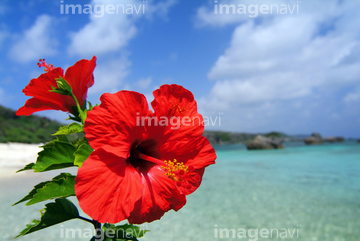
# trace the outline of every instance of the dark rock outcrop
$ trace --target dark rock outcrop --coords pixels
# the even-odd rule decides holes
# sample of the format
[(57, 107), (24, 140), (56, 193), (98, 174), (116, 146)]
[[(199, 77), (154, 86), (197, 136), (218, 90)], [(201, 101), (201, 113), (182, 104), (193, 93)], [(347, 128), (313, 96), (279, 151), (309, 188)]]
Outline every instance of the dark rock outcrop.
[(321, 144), (325, 142), (330, 143), (334, 143), (343, 142), (345, 140), (344, 137), (328, 137), (322, 138), (322, 136), (318, 133), (314, 133), (309, 137), (308, 137), (304, 140), (305, 144), (310, 145), (312, 145)]
[(281, 139), (273, 138), (268, 138), (261, 135), (257, 135), (254, 140), (250, 141), (247, 145), (247, 149), (250, 150), (254, 150), (273, 149), (281, 149), (283, 148)]
[(304, 140), (305, 144), (309, 145), (313, 145), (322, 144), (323, 142), (322, 136), (318, 133), (314, 133), (309, 137), (308, 137)]
[(334, 143), (342, 142), (344, 141), (344, 137), (325, 137), (327, 138), (323, 138), (323, 142), (327, 142)]

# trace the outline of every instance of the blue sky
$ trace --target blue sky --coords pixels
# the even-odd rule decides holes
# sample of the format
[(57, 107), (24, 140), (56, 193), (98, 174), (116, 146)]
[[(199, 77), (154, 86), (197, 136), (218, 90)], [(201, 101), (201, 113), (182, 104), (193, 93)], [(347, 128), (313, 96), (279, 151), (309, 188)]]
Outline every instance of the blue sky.
[[(280, 0), (219, 0), (215, 1), (165, 0), (160, 1), (116, 0), (62, 0), (49, 1), (45, 0), (24, 1), (2, 0), (0, 4), (0, 104), (15, 109), (21, 107), (27, 99), (21, 91), (31, 80), (43, 72), (35, 65), (40, 57), (59, 67), (67, 68), (82, 58), (90, 59), (95, 54), (98, 59), (95, 75), (95, 85), (89, 90), (88, 99), (97, 104), (102, 93), (127, 89), (142, 92), (151, 101), (153, 90), (165, 83), (174, 83), (182, 85), (194, 93), (200, 113), (216, 124), (205, 127), (209, 130), (217, 130), (247, 132), (266, 132), (275, 130), (293, 134), (309, 134), (316, 131), (326, 136), (341, 135), (348, 137), (360, 137), (360, 18), (358, 12), (360, 1), (310, 0), (304, 1)], [(146, 7), (140, 14), (105, 13), (101, 16), (94, 14), (61, 14), (61, 7), (67, 4), (80, 4), (84, 10), (86, 4), (105, 5), (131, 4), (137, 7)], [(67, 117), (64, 113), (53, 111), (37, 113), (60, 121)], [(224, 12), (216, 14), (214, 9), (221, 5), (234, 6), (235, 12), (228, 14)], [(266, 12), (265, 5), (272, 7), (274, 13)], [(280, 9), (286, 7), (286, 11), (276, 12), (276, 6)]]

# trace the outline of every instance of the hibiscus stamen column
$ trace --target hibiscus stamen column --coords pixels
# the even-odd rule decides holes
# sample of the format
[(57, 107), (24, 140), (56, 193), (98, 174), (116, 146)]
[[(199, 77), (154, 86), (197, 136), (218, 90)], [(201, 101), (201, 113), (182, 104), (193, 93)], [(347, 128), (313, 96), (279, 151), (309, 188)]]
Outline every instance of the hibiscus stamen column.
[(45, 60), (46, 59), (39, 59), (39, 62), (37, 64), (39, 68), (44, 67), (44, 71), (47, 72), (54, 70), (56, 68), (52, 65), (54, 64), (47, 64)]
[(193, 173), (191, 172), (195, 169), (192, 165), (188, 166), (184, 165), (184, 163), (182, 162), (178, 162), (175, 158), (174, 161), (164, 161), (164, 164), (165, 165), (161, 166), (166, 173), (164, 174), (167, 176), (175, 181), (176, 181), (176, 185), (179, 187), (182, 187), (187, 189), (191, 189), (192, 186), (189, 184), (188, 179), (190, 177), (194, 178), (196, 181), (200, 181), (200, 177), (197, 173)]

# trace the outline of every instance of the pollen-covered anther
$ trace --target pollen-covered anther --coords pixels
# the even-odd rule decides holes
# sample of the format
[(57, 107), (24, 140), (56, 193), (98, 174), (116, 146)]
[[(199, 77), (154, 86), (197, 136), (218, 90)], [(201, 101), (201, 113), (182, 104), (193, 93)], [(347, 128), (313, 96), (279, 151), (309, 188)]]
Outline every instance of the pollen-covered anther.
[(45, 60), (46, 59), (39, 59), (39, 62), (37, 64), (39, 68), (44, 67), (44, 71), (47, 72), (51, 71), (52, 70), (56, 68), (52, 65), (54, 64), (47, 64)]
[(177, 162), (177, 160), (175, 158), (174, 161), (164, 161), (165, 166), (161, 166), (165, 172), (165, 175), (174, 180), (175, 182), (176, 180), (176, 185), (180, 187), (185, 180), (186, 182), (186, 179), (190, 170), (194, 170), (194, 167), (184, 165), (183, 162)]

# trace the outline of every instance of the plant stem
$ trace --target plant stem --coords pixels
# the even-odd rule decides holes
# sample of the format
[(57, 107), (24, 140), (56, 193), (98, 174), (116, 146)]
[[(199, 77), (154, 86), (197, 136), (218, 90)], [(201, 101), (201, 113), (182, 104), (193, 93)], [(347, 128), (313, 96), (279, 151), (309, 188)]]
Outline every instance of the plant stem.
[(79, 219), (86, 221), (92, 224), (93, 224), (95, 229), (100, 228), (101, 228), (101, 223), (97, 222), (99, 221), (89, 219), (81, 216), (79, 216)]
[[(81, 216), (79, 216), (79, 219), (86, 221), (94, 225), (95, 233), (96, 233), (95, 238), (100, 237), (102, 237), (101, 232), (102, 232), (101, 227), (101, 223), (97, 222), (99, 221), (89, 219)], [(97, 240), (96, 238), (95, 240)]]
[(78, 101), (74, 94), (71, 92), (71, 96), (74, 100), (78, 109), (80, 120), (81, 118), (81, 123), (84, 124), (86, 117), (84, 119), (84, 111), (82, 110)]

